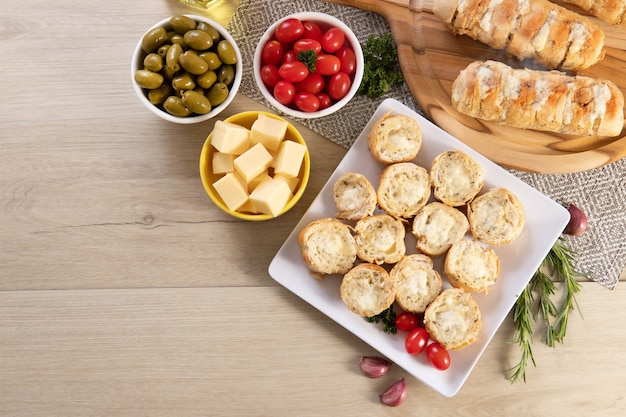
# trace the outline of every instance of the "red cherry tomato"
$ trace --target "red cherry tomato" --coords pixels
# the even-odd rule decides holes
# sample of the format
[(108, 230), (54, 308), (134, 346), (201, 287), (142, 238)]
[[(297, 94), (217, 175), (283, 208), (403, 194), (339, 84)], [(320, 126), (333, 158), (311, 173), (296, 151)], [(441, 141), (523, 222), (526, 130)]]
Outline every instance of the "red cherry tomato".
[(414, 313), (410, 312), (402, 312), (396, 315), (395, 324), (398, 329), (402, 331), (411, 331), (416, 328), (419, 327), (420, 323), (419, 317)]
[(338, 72), (331, 77), (328, 86), (328, 92), (331, 98), (335, 100), (340, 100), (347, 94), (350, 89), (351, 85), (351, 80), (348, 74), (342, 72)]
[(405, 347), (406, 351), (410, 354), (418, 354), (422, 352), (426, 347), (429, 339), (428, 333), (425, 328), (421, 327), (417, 327), (410, 332), (405, 340)]
[(284, 63), (297, 61), (297, 57), (293, 49), (290, 49), (286, 51), (285, 52), (282, 59), (281, 64), (285, 64)]
[(339, 58), (333, 55), (327, 54), (321, 54), (317, 56), (316, 68), (316, 72), (322, 75), (332, 75), (338, 72), (340, 68), (341, 64)]
[(261, 59), (262, 65), (266, 65), (269, 64), (278, 66), (283, 58), (284, 49), (282, 44), (276, 40), (271, 40), (265, 44), (262, 50)]
[(449, 368), (450, 364), (450, 356), (448, 351), (444, 348), (437, 342), (434, 342), (427, 346), (427, 356), (429, 361), (436, 369), (441, 370), (445, 370)]
[(302, 23), (304, 28), (304, 32), (302, 36), (304, 38), (315, 39), (313, 40), (321, 41), (323, 34), (323, 32), (320, 27), (316, 23), (309, 21), (303, 21)]
[(356, 57), (354, 52), (351, 48), (346, 46), (342, 46), (335, 54), (339, 59), (341, 64), (340, 67), (340, 71), (344, 72), (350, 75), (354, 73), (356, 69)]
[(339, 28), (333, 27), (326, 31), (322, 37), (321, 42), (322, 47), (325, 51), (329, 53), (333, 53), (339, 50), (343, 45), (345, 41), (345, 35), (343, 31)]
[(332, 100), (328, 94), (324, 93), (320, 93), (317, 95), (317, 99), (318, 97), (320, 103), (319, 110), (325, 109), (331, 106), (332, 104)]
[(279, 73), (278, 68), (274, 65), (264, 65), (261, 69), (260, 73), (262, 81), (268, 88), (272, 88), (282, 79)]
[(301, 37), (304, 32), (304, 27), (302, 23), (299, 19), (295, 18), (289, 18), (278, 24), (275, 30), (275, 36), (278, 41), (282, 43), (291, 43), (295, 41)]
[(284, 105), (289, 105), (293, 102), (296, 92), (295, 86), (291, 83), (285, 80), (281, 80), (274, 86), (273, 93), (274, 96), (278, 102)]
[(316, 73), (310, 73), (304, 80), (299, 82), (295, 84), (297, 92), (306, 92), (314, 94), (321, 93), (325, 85), (324, 78), (320, 74)]
[(305, 38), (296, 40), (293, 46), (293, 50), (296, 54), (296, 55), (300, 52), (310, 50), (314, 50), (316, 54), (320, 53), (322, 48), (320, 43), (316, 40)]
[(282, 78), (292, 83), (296, 83), (304, 80), (308, 76), (309, 72), (307, 67), (304, 63), (297, 61), (283, 63), (279, 68), (279, 73)]
[(316, 112), (319, 108), (320, 104), (319, 100), (315, 94), (307, 92), (297, 92), (294, 98), (294, 102), (297, 108), (304, 112)]

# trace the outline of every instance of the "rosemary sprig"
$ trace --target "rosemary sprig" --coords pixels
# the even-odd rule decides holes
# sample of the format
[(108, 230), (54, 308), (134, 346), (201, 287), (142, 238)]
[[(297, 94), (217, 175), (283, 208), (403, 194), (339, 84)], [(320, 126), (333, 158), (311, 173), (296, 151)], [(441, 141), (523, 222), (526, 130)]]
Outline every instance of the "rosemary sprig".
[[(533, 339), (533, 327), (537, 320), (539, 312), (546, 325), (545, 343), (551, 347), (555, 347), (556, 342), (563, 343), (565, 337), (570, 312), (574, 309), (580, 311), (575, 295), (580, 292), (581, 287), (574, 277), (582, 275), (574, 270), (575, 252), (565, 246), (560, 238), (555, 243), (532, 278), (515, 303), (513, 316), (514, 326), (514, 335), (511, 343), (517, 344), (522, 352), (520, 360), (515, 366), (508, 370), (512, 373), (507, 378), (513, 383), (521, 380), (526, 381), (526, 369), (529, 363), (536, 365), (532, 352), (531, 346)], [(544, 272), (546, 268), (558, 279), (562, 279), (564, 283), (564, 290), (563, 301), (559, 309), (552, 300), (557, 288), (549, 275)], [(535, 305), (535, 293), (538, 297), (538, 301)]]

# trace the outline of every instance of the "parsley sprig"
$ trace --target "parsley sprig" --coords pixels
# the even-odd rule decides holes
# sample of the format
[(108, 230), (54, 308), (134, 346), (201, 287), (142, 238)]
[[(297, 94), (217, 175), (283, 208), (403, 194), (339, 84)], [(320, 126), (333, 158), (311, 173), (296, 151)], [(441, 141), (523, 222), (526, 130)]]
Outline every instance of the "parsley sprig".
[[(533, 328), (540, 314), (546, 325), (545, 343), (551, 347), (555, 347), (556, 343), (564, 343), (570, 311), (575, 309), (580, 311), (575, 295), (580, 292), (581, 286), (574, 277), (584, 275), (574, 271), (575, 252), (564, 245), (560, 238), (553, 246), (542, 263), (516, 301), (513, 312), (514, 330), (514, 335), (511, 343), (517, 344), (521, 350), (521, 357), (519, 362), (508, 371), (512, 372), (507, 378), (513, 383), (521, 380), (526, 382), (526, 368), (531, 363), (536, 366), (535, 360), (532, 352)], [(564, 286), (563, 300), (559, 309), (552, 300), (556, 290), (554, 282), (546, 272), (546, 268), (557, 279), (563, 280)], [(535, 304), (535, 296), (539, 297)]]
[(392, 36), (389, 32), (381, 35), (370, 35), (366, 42), (362, 46), (364, 58), (364, 72), (363, 79), (358, 91), (359, 94), (366, 95), (370, 98), (376, 98), (382, 96), (394, 85), (401, 84), (404, 80), (399, 64), (397, 50)]
[(378, 314), (367, 318), (367, 321), (371, 323), (382, 323), (383, 331), (389, 334), (397, 334), (397, 328), (395, 324), (396, 314), (391, 305), (390, 307)]

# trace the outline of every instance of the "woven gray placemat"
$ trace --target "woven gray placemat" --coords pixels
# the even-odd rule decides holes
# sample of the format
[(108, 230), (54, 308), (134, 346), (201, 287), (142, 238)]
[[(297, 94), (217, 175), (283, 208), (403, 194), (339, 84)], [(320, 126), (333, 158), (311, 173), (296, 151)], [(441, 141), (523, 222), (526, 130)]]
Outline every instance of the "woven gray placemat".
[[(583, 235), (576, 237), (565, 236), (566, 245), (578, 253), (576, 270), (587, 274), (590, 279), (610, 289), (614, 288), (626, 263), (626, 159), (589, 171), (570, 174), (536, 174), (510, 170), (517, 177), (562, 204), (574, 203), (588, 214), (589, 228)], [(293, 13), (308, 11), (324, 12), (342, 20), (353, 30), (362, 44), (372, 34), (390, 33), (390, 29), (385, 20), (375, 13), (316, 0), (242, 0), (240, 6), (227, 27), (240, 47), (244, 65), (244, 72), (240, 89), (241, 93), (271, 108), (270, 104), (261, 95), (255, 82), (252, 70), (254, 52), (260, 38), (267, 27), (280, 18)], [(370, 118), (384, 99), (394, 98), (424, 116), (405, 84), (389, 91), (386, 95), (375, 100), (358, 95), (338, 112), (320, 119), (298, 119), (299, 122), (345, 148), (349, 148), (359, 135)]]

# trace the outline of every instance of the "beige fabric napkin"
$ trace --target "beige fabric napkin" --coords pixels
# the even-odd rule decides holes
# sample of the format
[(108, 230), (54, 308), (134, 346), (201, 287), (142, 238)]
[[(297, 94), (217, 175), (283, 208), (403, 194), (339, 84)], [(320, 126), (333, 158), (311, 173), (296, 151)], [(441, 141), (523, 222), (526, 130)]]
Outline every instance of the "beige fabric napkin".
[[(513, 174), (561, 204), (574, 203), (587, 213), (589, 224), (588, 230), (579, 237), (565, 237), (567, 246), (578, 252), (576, 270), (588, 274), (590, 279), (610, 289), (614, 288), (626, 263), (626, 159), (586, 172), (570, 174), (550, 175), (534, 174), (512, 170)], [(385, 20), (377, 14), (359, 9), (327, 3), (317, 0), (243, 0), (228, 27), (241, 49), (244, 63), (244, 72), (240, 92), (245, 95), (270, 107), (259, 92), (252, 74), (252, 64), (255, 49), (261, 36), (268, 26), (277, 20), (289, 14), (306, 11), (324, 12), (339, 18), (351, 27), (362, 43), (372, 34), (389, 33), (390, 29)], [(388, 92), (384, 97), (374, 100), (359, 95), (337, 113), (320, 119), (300, 119), (297, 121), (347, 149), (351, 146), (381, 102), (387, 98), (394, 98), (423, 115), (413, 98), (407, 86), (403, 85)]]

